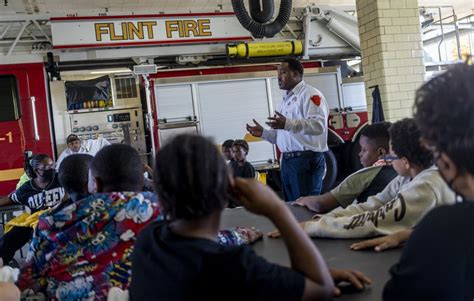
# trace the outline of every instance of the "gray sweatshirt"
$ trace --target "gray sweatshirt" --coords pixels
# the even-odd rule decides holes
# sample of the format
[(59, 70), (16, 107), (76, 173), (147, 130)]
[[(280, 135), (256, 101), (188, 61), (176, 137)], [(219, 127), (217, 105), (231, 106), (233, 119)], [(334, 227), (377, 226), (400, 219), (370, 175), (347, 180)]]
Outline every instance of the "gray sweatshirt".
[(436, 167), (432, 167), (423, 171), (411, 180), (407, 177), (398, 176), (390, 182), (384, 190), (376, 195), (368, 198), (367, 203), (353, 204), (345, 208), (338, 208), (321, 217), (318, 221), (312, 221), (305, 223), (304, 229), (310, 236), (317, 237), (346, 238), (362, 238), (383, 235), (387, 235), (416, 226), (426, 213), (436, 207), (455, 203), (455, 196), (453, 191), (449, 188), (441, 177)]

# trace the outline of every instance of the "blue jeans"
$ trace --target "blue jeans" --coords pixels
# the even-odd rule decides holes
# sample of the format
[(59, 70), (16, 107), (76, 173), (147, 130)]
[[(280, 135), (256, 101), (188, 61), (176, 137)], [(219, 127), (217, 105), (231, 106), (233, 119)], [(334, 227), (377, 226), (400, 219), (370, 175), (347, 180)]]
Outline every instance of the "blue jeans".
[(325, 161), (324, 154), (319, 152), (305, 151), (301, 152), (297, 152), (283, 153), (281, 171), (282, 185), (285, 201), (289, 202), (294, 201), (301, 196), (316, 195), (320, 194), (322, 187), (325, 165)]

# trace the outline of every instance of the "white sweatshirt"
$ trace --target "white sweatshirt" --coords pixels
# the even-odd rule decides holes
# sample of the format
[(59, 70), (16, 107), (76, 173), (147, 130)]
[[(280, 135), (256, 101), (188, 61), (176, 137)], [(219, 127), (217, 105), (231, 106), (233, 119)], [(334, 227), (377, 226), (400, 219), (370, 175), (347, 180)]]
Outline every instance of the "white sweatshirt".
[(304, 228), (309, 235), (315, 237), (348, 238), (360, 238), (391, 234), (398, 231), (415, 227), (427, 212), (436, 207), (455, 203), (455, 194), (446, 184), (439, 174), (437, 167), (432, 167), (421, 172), (410, 181), (410, 178), (398, 176), (390, 182), (383, 191), (374, 196), (369, 197), (366, 203), (353, 204), (345, 208), (338, 208), (321, 217), (318, 221), (306, 222)]

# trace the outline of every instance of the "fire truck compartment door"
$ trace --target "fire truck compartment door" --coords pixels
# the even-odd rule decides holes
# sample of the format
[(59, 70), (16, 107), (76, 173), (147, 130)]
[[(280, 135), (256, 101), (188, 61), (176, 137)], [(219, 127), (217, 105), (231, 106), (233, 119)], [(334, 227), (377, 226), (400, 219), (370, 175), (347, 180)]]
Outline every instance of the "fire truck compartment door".
[[(263, 77), (258, 79), (249, 79), (214, 82), (199, 83), (198, 90), (200, 117), (202, 132), (205, 136), (209, 136), (213, 138), (217, 145), (228, 139), (243, 139), (246, 135), (246, 123), (252, 122), (253, 117), (260, 123), (264, 124), (270, 114), (269, 103), (269, 96), (267, 92), (266, 80)], [(269, 160), (275, 160), (275, 154), (273, 145), (265, 141), (262, 140), (249, 143), (249, 153), (246, 160), (254, 164), (266, 163)]]
[(190, 117), (194, 117), (196, 115), (194, 111), (193, 103), (192, 88), (192, 84), (180, 84), (176, 85), (171, 85), (155, 86), (155, 95), (157, 106), (157, 111), (159, 122), (176, 122), (186, 120)]

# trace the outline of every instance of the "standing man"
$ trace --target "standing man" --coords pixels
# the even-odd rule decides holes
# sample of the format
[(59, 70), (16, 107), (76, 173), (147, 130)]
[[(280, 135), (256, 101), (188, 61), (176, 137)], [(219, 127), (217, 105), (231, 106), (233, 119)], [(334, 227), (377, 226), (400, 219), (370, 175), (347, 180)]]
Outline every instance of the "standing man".
[(290, 58), (284, 60), (278, 68), (278, 80), (279, 88), (286, 91), (283, 101), (279, 106), (273, 117), (269, 117), (266, 123), (272, 129), (266, 130), (254, 119), (254, 125), (247, 124), (247, 129), (253, 136), (262, 138), (276, 145), (282, 153), (281, 168), (281, 173), (284, 196), (286, 201), (293, 201), (301, 196), (320, 195), (325, 166), (324, 152), (328, 150), (327, 141), (327, 124), (329, 109), (325, 99), (321, 92), (305, 83), (303, 79), (304, 70), (302, 64), (296, 59)]

